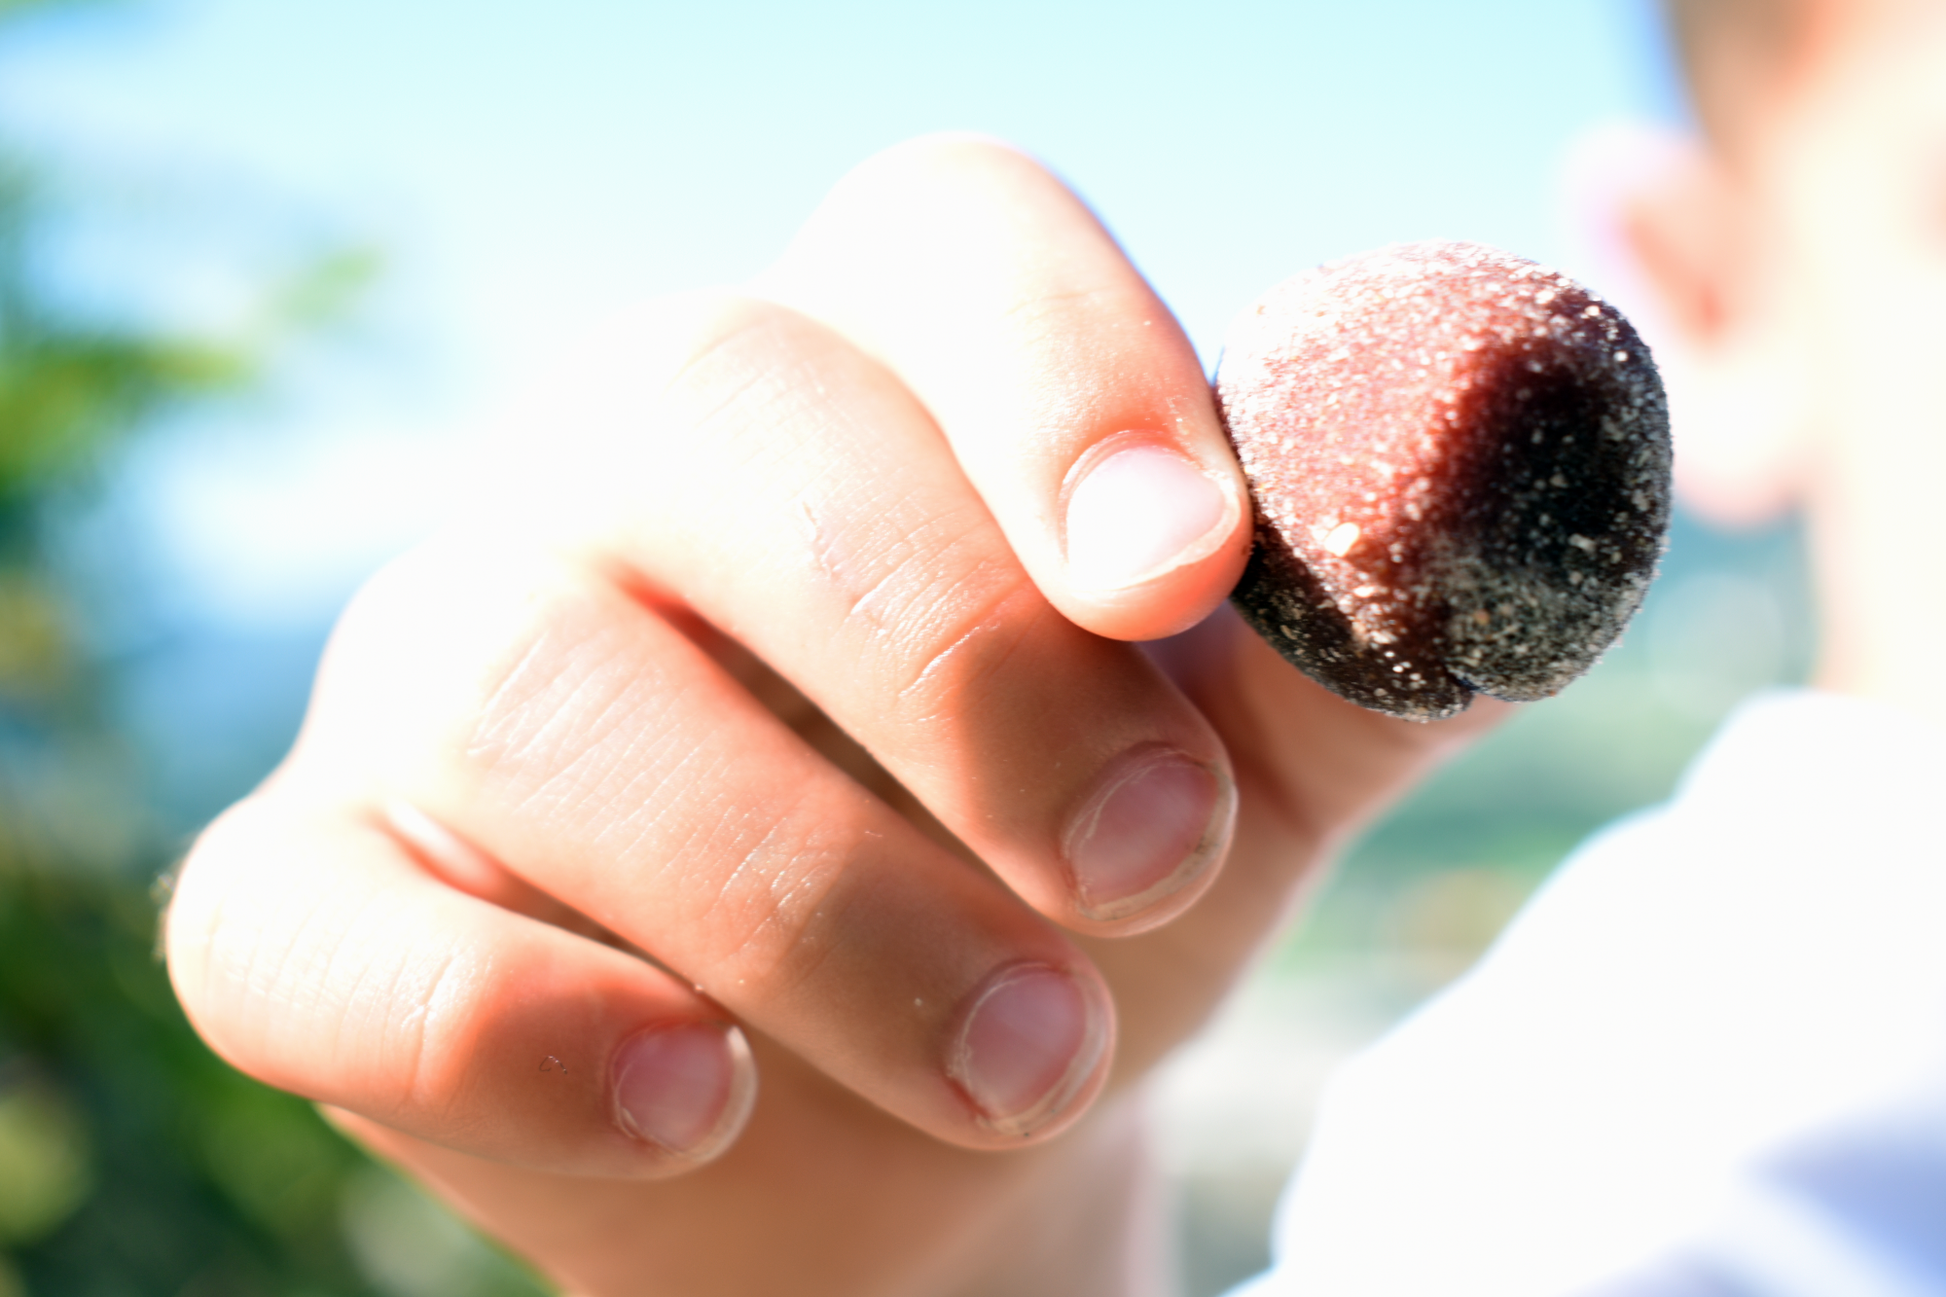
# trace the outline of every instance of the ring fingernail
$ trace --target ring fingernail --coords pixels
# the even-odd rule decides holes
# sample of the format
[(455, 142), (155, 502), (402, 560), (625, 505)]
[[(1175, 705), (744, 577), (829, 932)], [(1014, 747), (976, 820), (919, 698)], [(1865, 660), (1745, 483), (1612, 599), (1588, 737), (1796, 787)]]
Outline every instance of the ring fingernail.
[(1225, 844), (1234, 807), (1233, 789), (1219, 771), (1168, 748), (1134, 752), (1112, 768), (1070, 823), (1063, 845), (1081, 911), (1094, 920), (1111, 921), (1137, 914), (1181, 888), (1207, 868)]
[(978, 993), (965, 1019), (949, 1063), (949, 1072), (978, 1110), (985, 1125), (1004, 1134), (1027, 1135), (1063, 1115), (1095, 1074), (1109, 1042), (1108, 1006), (1067, 972), (1048, 965), (1024, 963), (1000, 970)]
[(613, 1104), (617, 1124), (630, 1135), (687, 1161), (706, 1161), (738, 1134), (754, 1099), (754, 1073), (747, 1044), (737, 1027), (720, 1023), (687, 1023), (642, 1031), (619, 1047), (613, 1065)]

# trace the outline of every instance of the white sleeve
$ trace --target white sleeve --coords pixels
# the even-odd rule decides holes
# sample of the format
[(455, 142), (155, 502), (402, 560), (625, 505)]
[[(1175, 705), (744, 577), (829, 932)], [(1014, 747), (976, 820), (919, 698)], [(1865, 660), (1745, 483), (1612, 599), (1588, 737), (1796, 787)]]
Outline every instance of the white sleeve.
[(1797, 691), (1763, 697), (1741, 711), (1700, 759), (1670, 806), (1616, 826), (1577, 852), (1469, 976), (1343, 1070), (1328, 1093), (1310, 1150), (1279, 1211), (1273, 1269), (1233, 1297), (1911, 1297), (1946, 1294), (1946, 849), (1936, 808), (1946, 795), (1946, 740), (1913, 718), (1851, 700)]

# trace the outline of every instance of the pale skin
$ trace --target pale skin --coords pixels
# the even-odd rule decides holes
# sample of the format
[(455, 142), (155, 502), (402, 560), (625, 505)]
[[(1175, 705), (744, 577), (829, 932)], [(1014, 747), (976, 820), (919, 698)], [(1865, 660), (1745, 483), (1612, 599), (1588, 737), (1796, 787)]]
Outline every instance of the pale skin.
[(1248, 551), (1249, 508), (1197, 359), (1171, 316), (1080, 202), (1029, 159), (986, 141), (941, 138), (895, 149), (847, 178), (780, 262), (747, 291), (660, 302), (606, 332), (536, 407), (527, 439), (475, 519), (396, 563), (362, 591), (334, 635), (300, 742), (274, 777), (205, 833), (184, 869), (167, 928), (172, 976), (196, 1026), (244, 1070), (325, 1103), (346, 1128), (430, 1184), (570, 1291), (587, 1294), (1101, 1294), (1155, 1291), (1163, 1279), (1140, 1139), (1139, 1080), (1205, 1020), (1331, 853), (1388, 800), (1502, 709), (1426, 727), (1367, 714), (1312, 685), (1220, 609)]
[[(390, 568), (356, 601), (333, 641), (302, 739), (275, 777), (206, 833), (188, 862), (167, 929), (173, 978), (198, 1028), (239, 1067), (327, 1104), (341, 1123), (577, 1294), (1137, 1294), (1162, 1290), (1140, 1144), (1140, 1080), (1206, 1018), (1346, 836), (1499, 710), (1421, 727), (1357, 711), (1304, 680), (1219, 610), (1247, 547), (1247, 510), (1197, 362), (1173, 320), (1082, 206), (1030, 160), (984, 141), (932, 140), (894, 150), (848, 178), (776, 268), (747, 291), (660, 303), (607, 333), (537, 408), (526, 443), (475, 520)], [(1817, 55), (1727, 143), (1691, 150), (1629, 197), (1622, 224), (1663, 320), (1679, 429), (1678, 471), (1697, 506), (1729, 520), (1806, 509), (1825, 616), (1824, 685), (1941, 714), (1928, 669), (1944, 632), (1929, 498), (1946, 475), (1946, 313), (1946, 26), (1937, 0), (1868, 0), (1820, 33)], [(1081, 865), (1107, 789), (1143, 775), (1144, 840), (1170, 846)], [(994, 1032), (968, 1026), (1022, 977), (1042, 995)], [(1746, 421), (1735, 437), (1681, 417), (1715, 403), (1791, 416)], [(642, 1039), (684, 1042), (645, 1072), (624, 1066)], [(1156, 542), (1116, 529), (1134, 511)]]
[(1657, 305), (1677, 438), (1677, 486), (1694, 508), (1729, 524), (1759, 521), (1797, 507), (1806, 520), (1820, 610), (1819, 685), (1946, 719), (1946, 693), (1936, 684), (1936, 662), (1946, 629), (1936, 525), (1938, 484), (1946, 479), (1946, 403), (1938, 377), (1946, 358), (1946, 6), (1938, 0), (1824, 0), (1811, 6), (1803, 51), (1792, 66), (1733, 115), (1715, 148), (1692, 146), (1644, 183), (1620, 215), (1641, 278)]

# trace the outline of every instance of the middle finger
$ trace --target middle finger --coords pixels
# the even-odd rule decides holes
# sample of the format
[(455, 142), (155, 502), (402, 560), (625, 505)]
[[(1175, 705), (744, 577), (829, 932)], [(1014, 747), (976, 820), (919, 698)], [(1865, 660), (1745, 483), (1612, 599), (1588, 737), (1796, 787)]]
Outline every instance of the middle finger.
[(1101, 933), (1137, 932), (1179, 914), (1207, 884), (1228, 842), (1235, 796), (1223, 745), (1202, 716), (1136, 648), (1086, 633), (1063, 617), (1036, 588), (925, 410), (890, 372), (825, 327), (769, 302), (720, 298), (665, 326), (687, 332), (671, 382), (648, 385), (635, 417), (636, 468), (621, 475), (609, 559), (701, 616), (779, 671), (883, 764), (946, 828), (1038, 910), (1073, 929)]

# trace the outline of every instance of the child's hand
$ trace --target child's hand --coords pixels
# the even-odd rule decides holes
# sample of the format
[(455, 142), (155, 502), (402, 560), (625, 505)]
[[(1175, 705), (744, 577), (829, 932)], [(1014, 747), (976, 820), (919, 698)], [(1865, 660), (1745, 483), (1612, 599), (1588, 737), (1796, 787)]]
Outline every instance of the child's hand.
[[(1251, 510), (1196, 358), (1174, 321), (1085, 208), (1027, 159), (963, 139), (896, 149), (849, 178), (754, 295), (682, 298), (609, 337), (536, 422), (513, 481), (474, 521), (393, 565), (362, 592), (334, 637), (301, 742), (275, 778), (211, 827), (188, 862), (167, 927), (172, 974), (195, 1023), (226, 1057), (263, 1079), (314, 1097), (565, 1283), (588, 1293), (1085, 1291), (1109, 1282), (1132, 1201), (1126, 1105), (1106, 1101), (1081, 1132), (1047, 1143), (1197, 1027), (1330, 846), (1475, 721), (1422, 728), (1359, 712), (1296, 675), (1219, 609), (1248, 552)], [(1150, 653), (1127, 642), (1198, 627)]]

